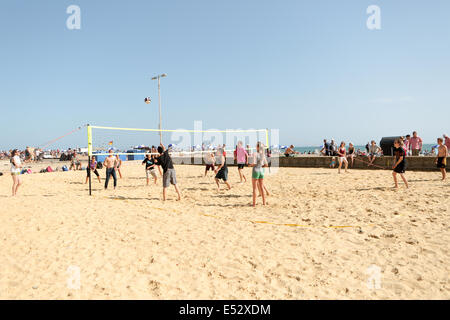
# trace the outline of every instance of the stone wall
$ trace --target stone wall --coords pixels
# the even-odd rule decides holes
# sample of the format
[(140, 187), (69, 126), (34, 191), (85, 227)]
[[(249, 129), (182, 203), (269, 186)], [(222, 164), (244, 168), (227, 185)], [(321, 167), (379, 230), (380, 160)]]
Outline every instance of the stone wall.
[[(279, 167), (290, 167), (313, 168), (329, 168), (332, 157), (318, 156), (302, 156), (300, 157), (288, 157), (272, 158), (273, 164), (275, 166), (276, 161), (279, 160)], [(354, 164), (353, 169), (392, 170), (392, 166), (394, 161), (394, 157), (387, 156), (377, 157), (374, 162), (374, 166), (367, 167), (368, 157), (356, 157), (354, 160)], [(407, 170), (416, 171), (431, 171), (438, 170), (435, 164), (435, 157), (422, 157), (418, 156), (416, 157), (407, 157)], [(174, 163), (179, 164), (183, 163), (186, 164), (194, 164), (194, 160), (188, 157), (184, 158), (174, 158)], [(233, 158), (227, 158), (227, 166), (233, 166), (237, 165), (233, 162)], [(338, 165), (338, 159), (336, 156), (336, 169)], [(199, 164), (203, 163), (202, 159), (198, 159)], [(450, 163), (450, 158), (448, 158), (446, 163)], [(351, 168), (350, 163), (349, 164), (349, 168)]]
[[(279, 167), (299, 167), (324, 168), (329, 167), (332, 157), (326, 157), (281, 157), (279, 160)], [(353, 169), (383, 169), (392, 170), (392, 166), (394, 162), (394, 157), (388, 156), (381, 157), (377, 157), (374, 162), (374, 166), (367, 167), (368, 157), (356, 157), (354, 160), (354, 164)], [(418, 156), (416, 157), (407, 157), (407, 170), (416, 171), (425, 171), (438, 170), (435, 164), (435, 157), (422, 157)], [(335, 162), (338, 162), (337, 157)], [(448, 162), (450, 159), (447, 159)]]

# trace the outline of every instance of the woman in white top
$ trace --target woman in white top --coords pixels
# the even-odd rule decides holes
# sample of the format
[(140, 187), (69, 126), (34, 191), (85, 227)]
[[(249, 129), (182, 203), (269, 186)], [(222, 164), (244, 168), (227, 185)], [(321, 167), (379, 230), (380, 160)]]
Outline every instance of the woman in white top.
[(11, 173), (13, 181), (12, 192), (12, 196), (16, 196), (18, 188), (22, 184), (20, 176), (21, 172), (22, 165), (17, 148), (12, 151), (10, 163), (11, 161)]

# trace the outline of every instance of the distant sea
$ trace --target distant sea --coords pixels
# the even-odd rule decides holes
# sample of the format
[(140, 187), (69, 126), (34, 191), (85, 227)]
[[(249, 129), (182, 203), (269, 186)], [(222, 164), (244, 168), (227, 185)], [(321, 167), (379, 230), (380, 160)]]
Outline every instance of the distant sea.
[[(310, 152), (313, 153), (317, 150), (319, 151), (319, 153), (322, 148), (322, 146), (308, 146), (306, 147), (295, 147), (294, 150), (301, 153), (306, 153)], [(426, 151), (431, 151), (432, 147), (436, 145), (437, 144), (423, 144), (423, 150)], [(365, 151), (365, 145), (356, 145), (355, 148), (356, 150), (360, 149), (361, 151)], [(346, 145), (347, 150), (348, 149), (348, 145)]]

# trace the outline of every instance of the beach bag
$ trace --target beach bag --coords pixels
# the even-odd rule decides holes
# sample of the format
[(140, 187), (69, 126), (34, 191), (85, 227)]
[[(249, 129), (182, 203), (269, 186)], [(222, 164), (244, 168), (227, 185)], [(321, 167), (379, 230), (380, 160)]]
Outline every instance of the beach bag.
[(53, 173), (53, 170), (49, 165), (46, 169), (46, 171), (51, 173), (52, 171)]
[(21, 174), (25, 174), (27, 171), (28, 170), (24, 169), (21, 171)]
[(27, 174), (32, 174), (32, 170), (30, 169), (28, 169), (27, 172)]
[(68, 170), (67, 166), (65, 165), (62, 167), (62, 171), (67, 172)]

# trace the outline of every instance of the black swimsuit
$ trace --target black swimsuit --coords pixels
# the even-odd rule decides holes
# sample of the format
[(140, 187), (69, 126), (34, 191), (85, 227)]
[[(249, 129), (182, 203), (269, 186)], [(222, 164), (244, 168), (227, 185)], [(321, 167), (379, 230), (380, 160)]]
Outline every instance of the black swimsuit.
[(401, 158), (403, 157), (403, 160), (392, 170), (397, 173), (405, 173), (406, 167), (406, 162), (405, 158), (406, 154), (404, 149), (402, 148), (397, 148), (395, 149), (394, 150), (395, 158), (395, 162), (396, 162)]
[(437, 162), (437, 167), (440, 168), (446, 168), (446, 157), (438, 157)]

